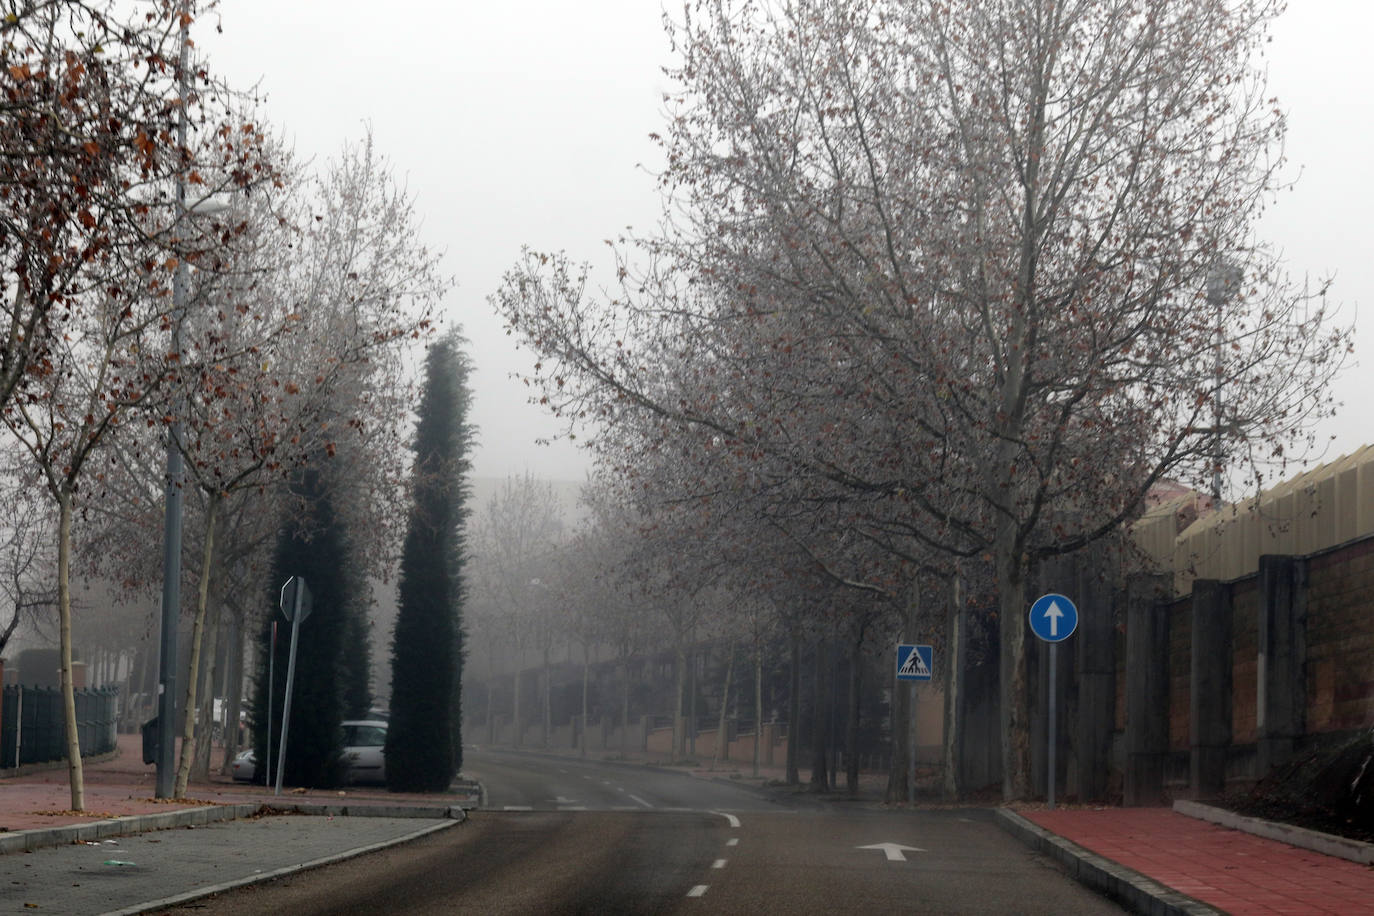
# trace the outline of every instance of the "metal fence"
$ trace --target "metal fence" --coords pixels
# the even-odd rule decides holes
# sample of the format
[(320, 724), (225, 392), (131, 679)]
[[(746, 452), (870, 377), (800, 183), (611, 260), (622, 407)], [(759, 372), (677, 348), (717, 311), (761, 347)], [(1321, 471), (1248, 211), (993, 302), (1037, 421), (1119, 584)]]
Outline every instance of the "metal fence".
[[(0, 769), (66, 759), (64, 715), (60, 690), (52, 688), (5, 686), (3, 692), (3, 710), (0, 714)], [(79, 745), (83, 757), (115, 751), (117, 739), (118, 689), (114, 687), (81, 689), (74, 692)]]

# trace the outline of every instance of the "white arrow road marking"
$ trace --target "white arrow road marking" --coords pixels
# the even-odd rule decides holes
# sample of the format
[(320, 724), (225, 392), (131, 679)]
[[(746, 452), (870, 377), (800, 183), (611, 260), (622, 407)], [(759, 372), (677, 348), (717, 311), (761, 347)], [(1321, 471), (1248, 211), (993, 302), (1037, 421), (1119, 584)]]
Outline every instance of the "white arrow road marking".
[(904, 852), (923, 852), (927, 850), (919, 848), (906, 846), (894, 843), (882, 843), (865, 846), (855, 847), (861, 849), (870, 849), (883, 850), (888, 861), (907, 861)]
[(1051, 638), (1058, 636), (1058, 627), (1059, 619), (1063, 617), (1064, 613), (1056, 601), (1052, 601), (1044, 613), (1049, 622)]

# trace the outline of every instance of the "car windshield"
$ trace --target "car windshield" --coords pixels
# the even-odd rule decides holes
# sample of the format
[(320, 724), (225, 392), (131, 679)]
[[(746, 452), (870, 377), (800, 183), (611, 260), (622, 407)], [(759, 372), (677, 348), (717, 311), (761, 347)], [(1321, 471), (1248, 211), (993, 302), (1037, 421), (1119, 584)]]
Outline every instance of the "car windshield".
[(380, 726), (372, 725), (344, 725), (344, 747), (377, 747), (385, 745), (386, 737), (386, 729)]

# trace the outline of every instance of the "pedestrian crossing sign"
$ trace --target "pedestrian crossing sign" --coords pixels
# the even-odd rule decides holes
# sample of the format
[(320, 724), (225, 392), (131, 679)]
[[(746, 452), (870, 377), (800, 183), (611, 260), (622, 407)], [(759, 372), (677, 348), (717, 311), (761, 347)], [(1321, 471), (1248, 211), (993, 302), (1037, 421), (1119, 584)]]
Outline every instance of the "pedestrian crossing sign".
[(932, 679), (933, 673), (933, 648), (928, 645), (918, 645), (898, 644), (897, 649), (897, 669), (896, 676), (898, 680), (907, 680), (928, 681)]

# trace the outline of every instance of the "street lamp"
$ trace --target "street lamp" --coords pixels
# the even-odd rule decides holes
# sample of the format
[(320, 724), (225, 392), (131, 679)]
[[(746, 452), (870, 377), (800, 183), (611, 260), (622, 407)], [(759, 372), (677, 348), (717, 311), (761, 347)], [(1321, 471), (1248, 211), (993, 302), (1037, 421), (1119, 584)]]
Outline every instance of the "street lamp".
[[(179, 619), (183, 504), (182, 499), (184, 468), (180, 443), (183, 394), (179, 384), (166, 446), (166, 466), (163, 577), (159, 663), (155, 797), (168, 798), (173, 795), (176, 770), (174, 724), (176, 705), (177, 632)], [(185, 150), (188, 133), (187, 98), (188, 94), (187, 75), (189, 63), (189, 17), (183, 3), (181, 22), (181, 44), (178, 71), (178, 90), (181, 101), (176, 133), (178, 147)], [(187, 268), (185, 258), (179, 258), (173, 277), (172, 358), (181, 363), (181, 326), (186, 306)], [(178, 217), (196, 214), (207, 215), (225, 209), (228, 204), (212, 197), (204, 198), (188, 206), (185, 174), (178, 173), (175, 186), (175, 204)]]

